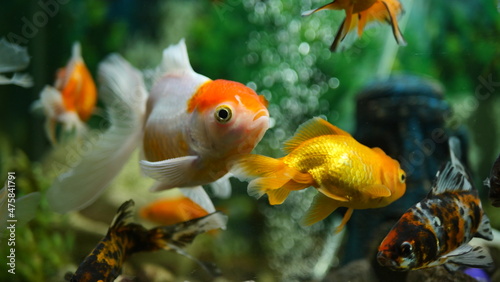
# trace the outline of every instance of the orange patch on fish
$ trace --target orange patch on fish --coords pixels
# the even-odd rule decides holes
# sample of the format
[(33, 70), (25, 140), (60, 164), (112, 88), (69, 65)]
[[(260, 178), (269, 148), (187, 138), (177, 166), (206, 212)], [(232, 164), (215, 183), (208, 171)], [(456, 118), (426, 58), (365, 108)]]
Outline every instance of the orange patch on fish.
[(209, 213), (187, 197), (183, 196), (179, 196), (158, 200), (153, 202), (144, 207), (140, 211), (140, 216), (143, 218), (156, 223), (164, 225), (170, 225), (204, 216)]

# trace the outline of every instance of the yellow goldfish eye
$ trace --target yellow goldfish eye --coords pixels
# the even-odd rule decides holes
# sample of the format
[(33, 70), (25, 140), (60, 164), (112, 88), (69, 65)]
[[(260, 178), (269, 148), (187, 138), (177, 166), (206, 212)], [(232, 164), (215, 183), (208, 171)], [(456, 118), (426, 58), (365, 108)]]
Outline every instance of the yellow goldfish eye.
[(222, 124), (226, 123), (230, 121), (232, 117), (232, 111), (230, 107), (225, 105), (223, 105), (218, 107), (217, 107), (215, 111), (214, 116), (217, 121), (218, 122)]
[(401, 183), (404, 183), (406, 179), (406, 177), (405, 173), (403, 173), (400, 175), (400, 179)]

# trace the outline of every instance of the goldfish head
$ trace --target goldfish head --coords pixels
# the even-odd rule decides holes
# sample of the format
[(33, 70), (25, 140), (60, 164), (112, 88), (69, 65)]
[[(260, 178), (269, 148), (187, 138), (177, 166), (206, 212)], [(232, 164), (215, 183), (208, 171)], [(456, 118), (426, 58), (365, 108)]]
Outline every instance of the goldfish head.
[(208, 142), (202, 147), (211, 151), (206, 153), (219, 156), (229, 154), (240, 154), (249, 153), (261, 139), (266, 131), (269, 127), (269, 113), (266, 107), (268, 102), (263, 97), (258, 95), (251, 89), (240, 83), (226, 80), (209, 81), (202, 85), (188, 103), (188, 112), (193, 113), (192, 118), (193, 131), (190, 135), (204, 136), (201, 138)]
[(390, 201), (389, 204), (403, 196), (406, 190), (406, 174), (404, 170), (400, 168), (399, 162), (387, 156), (385, 162), (387, 163), (383, 165), (383, 176), (382, 178), (383, 184), (390, 188), (392, 193), (388, 200)]
[(381, 243), (378, 250), (377, 259), (380, 265), (387, 267), (393, 270), (404, 271), (415, 269), (424, 268), (427, 264), (435, 259), (437, 251), (437, 240), (434, 233), (417, 220), (411, 211), (406, 212)]

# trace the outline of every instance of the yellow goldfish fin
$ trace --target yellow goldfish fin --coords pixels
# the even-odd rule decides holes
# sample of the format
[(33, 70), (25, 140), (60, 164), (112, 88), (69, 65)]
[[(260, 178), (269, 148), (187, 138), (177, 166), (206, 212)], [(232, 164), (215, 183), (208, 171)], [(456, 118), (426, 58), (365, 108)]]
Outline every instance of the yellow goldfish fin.
[(305, 141), (317, 137), (327, 135), (338, 135), (351, 136), (350, 134), (329, 123), (325, 120), (319, 117), (315, 117), (299, 126), (293, 137), (284, 143), (283, 149), (285, 153), (289, 153), (295, 149)]
[(338, 188), (334, 187), (330, 187), (330, 189), (327, 189), (323, 187), (319, 187), (318, 189), (321, 193), (330, 198), (337, 201), (344, 202), (349, 202), (349, 199), (345, 197), (337, 195), (337, 194), (331, 192), (330, 190), (335, 190)]
[(387, 187), (387, 186), (379, 184), (375, 184), (377, 185), (371, 185), (363, 187), (360, 190), (361, 192), (366, 194), (373, 198), (381, 198), (390, 197), (392, 194), (391, 190)]
[(236, 159), (231, 161), (230, 165), (231, 167), (230, 172), (236, 177), (241, 180), (246, 180), (253, 179), (259, 177), (266, 177), (275, 176), (277, 171), (279, 171), (287, 167), (282, 160), (264, 156), (260, 155), (250, 154), (245, 155), (241, 156)]
[[(290, 178), (284, 177), (264, 177), (258, 178), (253, 180), (249, 182), (247, 190), (249, 195), (258, 198), (272, 190), (280, 189), (284, 185), (290, 180)], [(275, 205), (271, 201), (270, 197), (270, 205)]]
[(354, 209), (349, 207), (345, 214), (341, 222), (335, 229), (335, 233), (337, 233), (341, 232), (346, 224), (349, 220), (352, 215)]
[(333, 212), (340, 206), (338, 201), (332, 199), (326, 196), (319, 192), (314, 198), (302, 221), (303, 225), (311, 225), (324, 219)]
[(272, 205), (276, 205), (281, 204), (285, 201), (291, 191), (285, 188), (278, 188), (280, 189), (272, 190), (268, 191), (267, 194), (269, 199), (269, 203)]
[(396, 14), (394, 10), (390, 7), (386, 1), (382, 1), (386, 8), (389, 16), (390, 18), (390, 22), (395, 39), (399, 45), (404, 46), (408, 45), (407, 44), (399, 28), (399, 27)]

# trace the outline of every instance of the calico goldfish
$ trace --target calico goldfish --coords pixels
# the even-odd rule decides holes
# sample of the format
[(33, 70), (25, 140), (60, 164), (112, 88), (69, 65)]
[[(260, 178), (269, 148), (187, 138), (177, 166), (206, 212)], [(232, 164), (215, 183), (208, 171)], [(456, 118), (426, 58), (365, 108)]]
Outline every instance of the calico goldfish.
[(355, 30), (357, 25), (357, 36), (361, 37), (366, 26), (373, 22), (387, 22), (391, 25), (394, 37), (399, 45), (406, 45), (406, 42), (399, 28), (397, 17), (403, 12), (402, 4), (397, 0), (337, 0), (316, 9), (304, 12), (301, 16), (307, 16), (319, 11), (327, 9), (332, 10), (345, 10), (346, 17), (337, 31), (335, 38), (330, 48), (331, 51), (337, 51), (340, 43), (344, 40), (348, 33)]
[(222, 79), (212, 80), (207, 77), (197, 73), (191, 67), (185, 43), (182, 39), (178, 44), (166, 48), (163, 53), (163, 58), (158, 68), (158, 73), (148, 95), (142, 74), (119, 55), (112, 55), (99, 65), (99, 78), (102, 86), (100, 94), (108, 109), (111, 126), (94, 145), (76, 166), (56, 179), (48, 193), (50, 205), (55, 211), (64, 212), (85, 207), (95, 200), (119, 172), (133, 151), (142, 144), (142, 158), (140, 165), (144, 173), (157, 181), (151, 191), (157, 191), (179, 187), (184, 194), (209, 212), (215, 211), (213, 204), (201, 185), (211, 184), (222, 197), (230, 195), (229, 169), (228, 160), (236, 155), (249, 153), (261, 139), (269, 125), (269, 115), (265, 98), (256, 94), (253, 90), (240, 83)]
[(449, 139), (451, 161), (447, 162), (445, 166), (438, 171), (430, 192), (427, 197), (409, 209), (394, 226), (379, 246), (377, 257), (379, 263), (394, 270), (410, 270), (433, 267), (443, 265), (450, 271), (455, 271), (461, 266), (475, 267), (482, 268), (491, 266), (493, 262), (488, 253), (480, 246), (474, 247), (467, 243), (474, 237), (492, 240), (493, 236), (489, 220), (482, 208), (478, 193), (464, 167), (457, 156), (460, 152), (459, 140), (455, 137)]
[(384, 207), (401, 197), (405, 192), (405, 173), (400, 167), (399, 163), (385, 154), (380, 148), (369, 148), (359, 143), (348, 133), (320, 118), (314, 118), (300, 126), (294, 136), (284, 144), (284, 150), (287, 155), (278, 159), (252, 154), (245, 155), (235, 159), (231, 172), (241, 179), (251, 179), (248, 186), (248, 194), (259, 197), (267, 193), (270, 204), (274, 205), (283, 203), (291, 191), (304, 189), (310, 186), (314, 187), (320, 192), (315, 197), (305, 217), (304, 224), (310, 225), (324, 219), (339, 207), (347, 207), (348, 210), (336, 231), (340, 231), (348, 221), (354, 209), (363, 209)]
[(62, 123), (64, 131), (68, 132), (74, 129), (77, 135), (81, 135), (86, 129), (85, 123), (90, 117), (94, 111), (97, 98), (97, 92), (95, 84), (90, 73), (85, 64), (81, 55), (81, 45), (77, 42), (73, 44), (72, 55), (66, 66), (57, 71), (56, 78), (54, 86), (45, 86), (40, 95), (40, 100), (35, 102), (34, 106), (37, 107), (38, 102), (43, 109), (47, 118), (45, 126), (46, 132), (52, 144), (56, 144), (56, 122)]
[(208, 212), (189, 198), (182, 195), (178, 196), (157, 200), (149, 204), (141, 209), (140, 212), (141, 217), (153, 222), (164, 225), (172, 225), (181, 222), (201, 217), (208, 215)]
[(499, 155), (493, 165), (490, 174), (489, 178), (488, 178), (484, 181), (484, 185), (485, 185), (490, 188), (489, 193), (489, 197), (493, 206), (498, 207), (500, 207), (500, 155)]
[(120, 275), (123, 263), (132, 255), (139, 252), (150, 252), (160, 250), (164, 250), (173, 251), (192, 259), (209, 272), (214, 275), (219, 274), (210, 265), (206, 265), (192, 257), (183, 249), (194, 240), (196, 236), (207, 231), (221, 228), (224, 230), (227, 222), (227, 217), (220, 212), (212, 213), (203, 217), (183, 222), (173, 225), (156, 227), (148, 230), (141, 225), (135, 223), (129, 222), (132, 216), (134, 204), (133, 200), (129, 200), (121, 205), (106, 235), (83, 261), (74, 274), (67, 278), (71, 281), (114, 281), (117, 276)]

